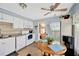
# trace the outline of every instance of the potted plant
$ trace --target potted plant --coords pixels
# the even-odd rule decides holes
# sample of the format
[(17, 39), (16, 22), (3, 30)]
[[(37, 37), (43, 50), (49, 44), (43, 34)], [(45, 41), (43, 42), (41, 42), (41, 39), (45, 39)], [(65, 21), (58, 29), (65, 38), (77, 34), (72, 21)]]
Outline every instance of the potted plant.
[(53, 40), (53, 38), (49, 37), (46, 39), (48, 40), (48, 44), (52, 44)]

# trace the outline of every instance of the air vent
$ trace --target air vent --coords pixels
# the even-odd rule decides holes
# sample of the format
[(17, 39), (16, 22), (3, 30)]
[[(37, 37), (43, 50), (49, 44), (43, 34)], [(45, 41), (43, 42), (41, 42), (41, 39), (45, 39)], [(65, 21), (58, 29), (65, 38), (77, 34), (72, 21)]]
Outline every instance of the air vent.
[(64, 19), (69, 19), (70, 15), (66, 15), (65, 14)]
[(70, 15), (64, 15), (62, 16), (58, 17), (60, 18), (69, 19), (70, 17)]

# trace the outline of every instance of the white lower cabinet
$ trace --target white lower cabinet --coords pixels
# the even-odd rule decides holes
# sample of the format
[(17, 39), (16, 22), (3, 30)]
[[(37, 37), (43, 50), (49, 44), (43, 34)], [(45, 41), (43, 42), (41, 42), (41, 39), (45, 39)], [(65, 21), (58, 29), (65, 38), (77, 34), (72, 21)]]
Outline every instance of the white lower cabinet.
[[(17, 51), (25, 47), (26, 46), (27, 46), (35, 41), (35, 37), (33, 33), (33, 38), (32, 39), (28, 39), (28, 35), (24, 35), (20, 36), (7, 38), (1, 39), (0, 40), (0, 56), (4, 56), (9, 54), (15, 51)], [(15, 40), (16, 40), (16, 41), (15, 42)]]
[(0, 41), (0, 56), (6, 55), (5, 54), (5, 48), (3, 47), (5, 47), (4, 43), (5, 44), (2, 38)]
[(0, 39), (0, 56), (8, 55), (9, 54), (15, 51), (15, 37), (10, 37), (12, 38), (8, 38)]
[(35, 41), (35, 36), (36, 35), (32, 34), (33, 35), (32, 39), (28, 39), (28, 35), (26, 36), (26, 40), (25, 43), (26, 41), (26, 46), (27, 46)]
[(20, 50), (21, 48), (25, 47), (25, 35), (21, 36), (17, 36), (16, 39), (16, 51)]
[(27, 35), (17, 36), (16, 39), (16, 51), (17, 51), (25, 47), (26, 46), (27, 46), (35, 41), (35, 37), (34, 34), (32, 39), (28, 39), (28, 33)]

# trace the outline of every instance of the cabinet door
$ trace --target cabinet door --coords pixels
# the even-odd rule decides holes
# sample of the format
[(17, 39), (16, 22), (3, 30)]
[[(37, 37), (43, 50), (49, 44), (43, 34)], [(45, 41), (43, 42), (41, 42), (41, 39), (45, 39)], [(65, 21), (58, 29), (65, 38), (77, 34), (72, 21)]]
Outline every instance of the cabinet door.
[(15, 52), (15, 37), (13, 37), (5, 39), (4, 43), (5, 42), (6, 42), (5, 47), (5, 51), (6, 55), (13, 52), (14, 50)]
[(18, 28), (23, 28), (23, 19), (20, 19), (20, 17), (18, 23), (19, 21), (18, 25)]
[(0, 56), (4, 56), (5, 54), (5, 44), (4, 46), (5, 42), (4, 44), (3, 39), (0, 39)]
[(2, 17), (3, 17), (3, 21), (6, 22), (12, 23), (13, 17), (7, 14), (3, 14)]
[(14, 16), (13, 24), (14, 28), (23, 28), (23, 20), (19, 18), (15, 17)]
[(33, 22), (31, 21), (29, 22), (30, 26), (29, 24), (30, 28), (33, 28)]
[(16, 37), (16, 51), (21, 49), (21, 48), (25, 47), (25, 37), (23, 36), (20, 36)]
[(24, 23), (23, 26), (25, 28), (33, 28), (33, 22), (32, 21), (24, 20), (23, 23)]
[(3, 55), (7, 55), (14, 51), (15, 51), (15, 38), (11, 37), (13, 38), (7, 38), (0, 40), (0, 55), (5, 56)]
[(0, 40), (0, 55), (4, 55), (2, 56), (7, 55), (13, 52), (14, 50), (15, 52), (15, 38), (13, 36), (12, 38), (8, 38)]
[(28, 28), (33, 28), (33, 22), (32, 21), (28, 21)]
[(27, 42), (28, 38), (28, 35), (26, 35), (25, 38), (25, 46), (27, 46), (29, 42)]
[(26, 28), (27, 28), (27, 20), (23, 20), (23, 27)]
[(14, 17), (13, 23), (13, 27), (16, 28), (18, 28), (18, 23), (19, 25), (18, 18)]

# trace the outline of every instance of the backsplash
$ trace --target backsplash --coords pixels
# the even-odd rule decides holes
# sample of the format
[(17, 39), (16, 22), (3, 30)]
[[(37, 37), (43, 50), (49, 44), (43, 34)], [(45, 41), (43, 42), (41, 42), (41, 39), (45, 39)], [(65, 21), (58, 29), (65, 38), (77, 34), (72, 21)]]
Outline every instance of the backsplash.
[(4, 22), (0, 22), (0, 28), (1, 30), (12, 29), (13, 28), (13, 24), (12, 23)]

